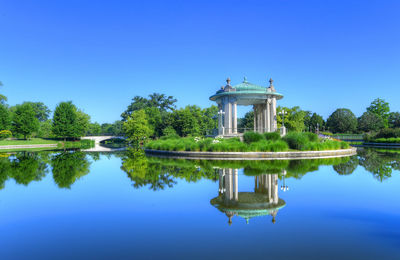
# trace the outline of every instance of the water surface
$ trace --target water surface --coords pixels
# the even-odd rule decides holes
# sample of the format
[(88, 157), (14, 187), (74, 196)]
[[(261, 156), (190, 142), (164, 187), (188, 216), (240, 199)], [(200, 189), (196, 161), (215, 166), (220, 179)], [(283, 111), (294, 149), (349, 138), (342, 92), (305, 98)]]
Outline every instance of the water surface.
[(52, 152), (0, 154), (0, 246), (2, 259), (225, 259), (267, 258), (272, 259), (400, 259), (400, 173), (400, 154), (393, 151), (375, 150), (362, 150), (357, 157), (321, 160), (233, 162), (170, 160), (146, 157), (135, 151), (112, 153)]

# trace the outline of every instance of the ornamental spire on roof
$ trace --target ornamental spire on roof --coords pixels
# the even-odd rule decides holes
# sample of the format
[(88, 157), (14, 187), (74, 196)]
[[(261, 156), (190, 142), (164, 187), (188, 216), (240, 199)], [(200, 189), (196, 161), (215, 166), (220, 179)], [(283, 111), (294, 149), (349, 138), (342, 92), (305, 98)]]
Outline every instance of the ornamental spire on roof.
[(229, 77), (226, 79), (226, 81), (228, 86), (230, 86), (230, 81), (231, 81)]

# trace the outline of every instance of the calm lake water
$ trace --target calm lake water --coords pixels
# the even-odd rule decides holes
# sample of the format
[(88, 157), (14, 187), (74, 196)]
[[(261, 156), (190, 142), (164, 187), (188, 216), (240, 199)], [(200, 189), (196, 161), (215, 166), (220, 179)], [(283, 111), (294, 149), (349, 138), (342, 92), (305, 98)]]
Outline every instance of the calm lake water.
[(400, 259), (400, 154), (395, 151), (373, 150), (363, 150), (355, 157), (320, 160), (275, 161), (208, 161), (170, 160), (147, 157), (140, 153), (132, 151), (105, 154), (77, 152), (23, 152), (11, 154), (0, 154), (0, 241), (1, 259), (268, 259)]

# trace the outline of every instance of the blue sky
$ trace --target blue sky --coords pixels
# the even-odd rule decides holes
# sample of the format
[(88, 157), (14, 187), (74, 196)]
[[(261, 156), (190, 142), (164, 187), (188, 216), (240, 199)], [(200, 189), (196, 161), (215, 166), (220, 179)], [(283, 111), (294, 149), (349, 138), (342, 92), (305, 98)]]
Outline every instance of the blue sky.
[[(279, 104), (290, 107), (297, 105), (306, 110), (314, 111), (326, 117), (338, 107), (349, 108), (359, 117), (373, 99), (380, 97), (389, 102), (393, 111), (400, 111), (400, 83), (400, 1), (394, 1), (158, 1), (92, 1), (76, 0), (62, 1), (18, 0), (0, 0), (0, 79), (4, 85), (0, 92), (8, 97), (10, 106), (26, 101), (42, 101), (52, 109), (61, 101), (71, 100), (92, 117), (92, 121), (107, 122), (116, 121), (135, 95), (144, 96), (156, 92), (176, 96), (179, 108), (192, 103), (204, 107), (213, 104), (208, 99), (224, 82), (229, 75), (233, 84), (240, 83), (245, 75), (251, 83), (267, 85), (269, 76), (274, 79), (277, 90), (286, 96)], [(239, 110), (242, 114), (251, 108), (244, 107)]]

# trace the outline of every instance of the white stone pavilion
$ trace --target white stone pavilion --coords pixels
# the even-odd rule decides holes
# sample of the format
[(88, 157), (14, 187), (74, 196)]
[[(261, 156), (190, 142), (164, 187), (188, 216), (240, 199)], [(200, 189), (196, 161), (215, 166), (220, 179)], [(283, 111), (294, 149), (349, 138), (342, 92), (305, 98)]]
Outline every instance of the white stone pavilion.
[(276, 91), (271, 78), (269, 81), (269, 87), (263, 87), (247, 82), (246, 77), (241, 84), (230, 86), (230, 80), (228, 77), (226, 86), (222, 86), (216, 93), (210, 97), (210, 100), (215, 101), (218, 105), (219, 109), (218, 124), (218, 135), (227, 136), (234, 136), (243, 131), (243, 129), (238, 129), (237, 124), (237, 106), (240, 105), (247, 106), (252, 105), (254, 110), (254, 131), (259, 133), (270, 132), (274, 132), (278, 130), (277, 126), (276, 109), (276, 101), (282, 99), (284, 96)]

